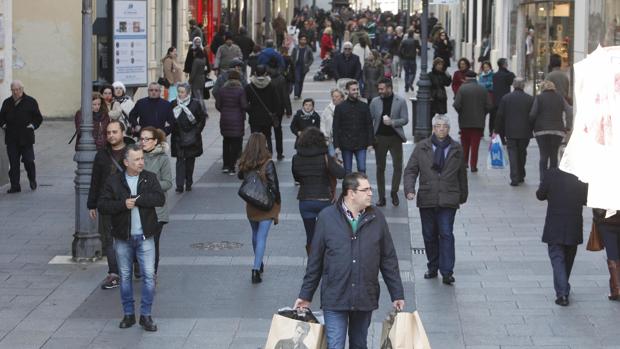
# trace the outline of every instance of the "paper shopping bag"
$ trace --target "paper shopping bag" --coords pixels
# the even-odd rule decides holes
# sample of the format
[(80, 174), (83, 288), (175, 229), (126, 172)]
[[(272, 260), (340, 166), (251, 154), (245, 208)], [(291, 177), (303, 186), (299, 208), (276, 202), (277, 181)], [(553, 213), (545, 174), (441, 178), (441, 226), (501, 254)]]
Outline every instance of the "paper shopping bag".
[(295, 320), (276, 314), (272, 318), (271, 325), (266, 343), (264, 349), (286, 349), (290, 348), (317, 349), (327, 349), (327, 343), (323, 325)]
[(382, 343), (381, 349), (431, 349), (429, 341), (417, 311), (412, 313), (402, 312), (397, 313), (389, 331), (388, 337), (388, 341)]

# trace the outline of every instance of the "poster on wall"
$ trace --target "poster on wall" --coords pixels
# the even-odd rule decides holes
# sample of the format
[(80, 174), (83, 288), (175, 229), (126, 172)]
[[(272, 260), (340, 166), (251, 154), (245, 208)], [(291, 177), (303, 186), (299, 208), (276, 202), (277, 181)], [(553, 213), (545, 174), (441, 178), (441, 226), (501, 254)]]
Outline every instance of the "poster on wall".
[(114, 81), (121, 81), (127, 86), (146, 86), (148, 77), (147, 40), (147, 0), (114, 0), (113, 13), (113, 65)]

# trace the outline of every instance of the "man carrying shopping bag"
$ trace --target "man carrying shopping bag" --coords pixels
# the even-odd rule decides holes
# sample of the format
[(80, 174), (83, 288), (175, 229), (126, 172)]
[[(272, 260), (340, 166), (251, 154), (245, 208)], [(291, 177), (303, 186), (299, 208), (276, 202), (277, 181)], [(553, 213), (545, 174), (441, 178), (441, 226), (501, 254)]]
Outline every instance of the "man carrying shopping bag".
[(404, 312), (391, 312), (383, 323), (383, 327), (380, 344), (380, 349), (431, 349), (430, 343), (417, 311), (412, 313)]
[(328, 349), (344, 349), (346, 337), (348, 331), (350, 348), (367, 349), (367, 336), (373, 310), (378, 309), (379, 289), (378, 274), (380, 270), (387, 286), (394, 306), (398, 311), (405, 307), (403, 286), (400, 276), (398, 260), (386, 220), (381, 211), (371, 206), (372, 192), (367, 176), (362, 173), (353, 173), (346, 176), (343, 181), (341, 198), (335, 204), (326, 208), (319, 214), (305, 276), (298, 298), (294, 304), (295, 309), (309, 307), (316, 289), (322, 278), (321, 300), (326, 330)]

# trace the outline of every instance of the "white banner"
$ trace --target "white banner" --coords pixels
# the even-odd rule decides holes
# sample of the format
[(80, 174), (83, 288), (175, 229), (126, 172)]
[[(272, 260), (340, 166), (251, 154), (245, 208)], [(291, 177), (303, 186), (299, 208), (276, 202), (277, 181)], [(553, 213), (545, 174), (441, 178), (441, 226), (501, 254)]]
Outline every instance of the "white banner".
[(148, 81), (147, 70), (148, 66), (147, 51), (147, 0), (114, 0), (113, 39), (113, 63), (114, 81), (121, 81), (127, 86), (145, 86)]

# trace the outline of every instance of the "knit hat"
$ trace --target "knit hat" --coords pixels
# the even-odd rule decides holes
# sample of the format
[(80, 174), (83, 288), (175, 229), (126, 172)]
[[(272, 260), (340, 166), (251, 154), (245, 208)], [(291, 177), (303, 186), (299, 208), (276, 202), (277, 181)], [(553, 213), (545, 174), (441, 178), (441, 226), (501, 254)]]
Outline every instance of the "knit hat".
[(126, 88), (124, 84), (120, 81), (116, 81), (112, 84), (113, 88), (121, 88), (123, 91), (123, 93), (126, 93)]

